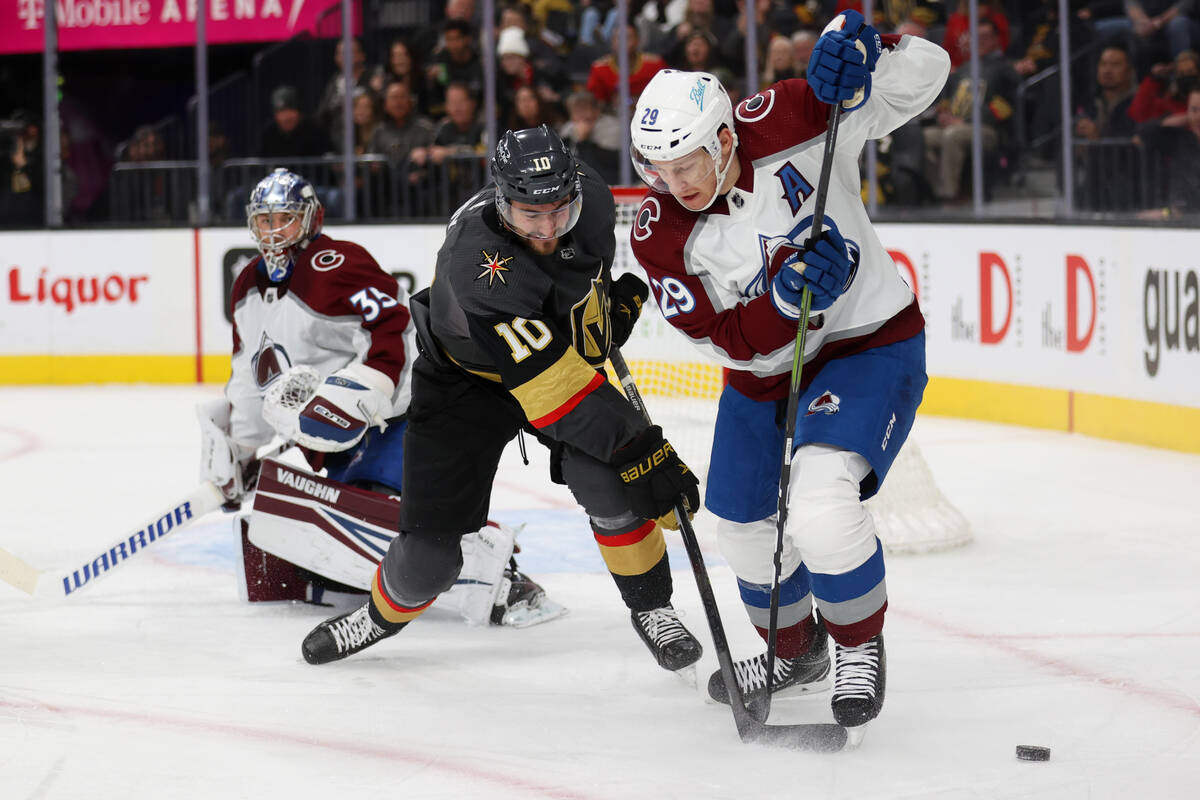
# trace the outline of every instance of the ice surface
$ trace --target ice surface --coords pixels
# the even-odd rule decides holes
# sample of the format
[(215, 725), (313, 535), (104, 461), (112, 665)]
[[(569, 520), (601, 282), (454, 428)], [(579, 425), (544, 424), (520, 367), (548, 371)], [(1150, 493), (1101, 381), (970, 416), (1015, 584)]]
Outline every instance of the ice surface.
[[(302, 662), (299, 641), (329, 611), (304, 605), (252, 607), (237, 600), (229, 518), (210, 517), (161, 541), (76, 598), (47, 604), (0, 584), (0, 798), (232, 799), (379, 796), (410, 798), (847, 798), (1157, 798), (1200, 798), (1200, 457), (1041, 431), (922, 417), (913, 433), (946, 496), (969, 517), (977, 541), (957, 552), (889, 558), (888, 691), (884, 710), (857, 751), (818, 756), (740, 744), (729, 711), (657, 667), (634, 633), (581, 516), (565, 490), (546, 481), (545, 460), (534, 445), (530, 467), (506, 454), (492, 515), (523, 530), (521, 565), (572, 611), (565, 619), (525, 630), (474, 629), (434, 610), (395, 637), (348, 661), (317, 668)], [(0, 546), (41, 568), (72, 566), (195, 486), (198, 437), (192, 403), (217, 394), (215, 387), (0, 388)], [(739, 606), (734, 581), (699, 517), (711, 573), (736, 657), (754, 653), (758, 643)], [(671, 536), (677, 600), (689, 627), (709, 645), (707, 628), (681, 543)], [(826, 695), (777, 703), (773, 721), (828, 720)], [(1049, 763), (1018, 761), (1017, 743), (1052, 747)], [(699, 671), (701, 687), (716, 664), (709, 647)]]

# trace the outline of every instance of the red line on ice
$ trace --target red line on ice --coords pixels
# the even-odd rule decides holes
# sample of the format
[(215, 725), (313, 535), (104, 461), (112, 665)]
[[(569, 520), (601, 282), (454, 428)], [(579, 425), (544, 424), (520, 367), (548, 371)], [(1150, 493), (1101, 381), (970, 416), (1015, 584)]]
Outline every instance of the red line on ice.
[(373, 745), (361, 740), (342, 742), (274, 730), (133, 712), (36, 702), (29, 702), (0, 699), (0, 708), (21, 711), (39, 711), (169, 727), (185, 731), (236, 736), (243, 739), (277, 744), (283, 742), (355, 756), (368, 756), (392, 762), (401, 761), (424, 768), (431, 768), (462, 778), (495, 784), (518, 794), (523, 791), (539, 796), (569, 800), (590, 800), (591, 796), (569, 788), (534, 782), (520, 777), (461, 764), (448, 763), (448, 754), (444, 752), (427, 754), (384, 745)]
[(11, 450), (0, 452), (0, 460), (15, 459), (41, 447), (41, 441), (33, 434), (21, 429), (0, 425), (0, 432), (11, 435), (18, 440), (17, 446)]
[(1106, 674), (1014, 644), (1006, 637), (973, 632), (924, 615), (907, 610), (894, 611), (889, 608), (889, 612), (931, 627), (953, 637), (984, 644), (1052, 671), (1068, 677), (1086, 680), (1126, 694), (1138, 696), (1170, 709), (1181, 711), (1200, 718), (1200, 704), (1193, 698), (1181, 693), (1174, 693), (1139, 684), (1132, 679)]

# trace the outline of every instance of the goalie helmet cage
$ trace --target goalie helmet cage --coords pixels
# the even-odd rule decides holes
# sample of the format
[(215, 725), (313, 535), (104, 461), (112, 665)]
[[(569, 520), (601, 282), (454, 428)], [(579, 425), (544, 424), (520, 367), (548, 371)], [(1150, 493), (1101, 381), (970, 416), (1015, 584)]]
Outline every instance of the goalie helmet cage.
[[(661, 309), (650, 299), (631, 338), (622, 349), (652, 417), (662, 428), (685, 462), (703, 476), (707, 474), (717, 402), (725, 380), (724, 370), (698, 351), (665, 320)], [(880, 540), (888, 553), (918, 553), (951, 549), (973, 540), (968, 521), (942, 494), (916, 443), (909, 439), (899, 453), (880, 492), (866, 503), (874, 518)], [(617, 187), (612, 190), (616, 201), (616, 251), (613, 270), (615, 276), (631, 270), (645, 278), (633, 257), (629, 241), (636, 210), (645, 192), (642, 187)], [(663, 287), (663, 295), (671, 297), (671, 286)]]

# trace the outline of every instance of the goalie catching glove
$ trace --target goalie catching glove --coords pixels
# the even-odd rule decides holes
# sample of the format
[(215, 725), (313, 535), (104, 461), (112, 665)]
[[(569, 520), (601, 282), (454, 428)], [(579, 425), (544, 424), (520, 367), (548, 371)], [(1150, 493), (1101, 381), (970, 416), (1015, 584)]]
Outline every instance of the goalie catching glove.
[(618, 466), (618, 474), (626, 488), (631, 510), (636, 515), (646, 519), (657, 519), (664, 528), (678, 529), (679, 525), (674, 513), (676, 504), (682, 501), (690, 516), (699, 508), (698, 478), (679, 457), (670, 443), (665, 440), (660, 426), (651, 425), (629, 443), (614, 453), (614, 461)]
[(385, 429), (392, 412), (392, 396), (396, 387), (386, 375), (361, 363), (355, 363), (336, 371), (321, 382), (315, 368), (304, 366), (294, 367), (286, 373), (264, 395), (263, 416), (282, 437), (312, 450), (322, 452), (340, 452), (357, 444), (373, 424)]

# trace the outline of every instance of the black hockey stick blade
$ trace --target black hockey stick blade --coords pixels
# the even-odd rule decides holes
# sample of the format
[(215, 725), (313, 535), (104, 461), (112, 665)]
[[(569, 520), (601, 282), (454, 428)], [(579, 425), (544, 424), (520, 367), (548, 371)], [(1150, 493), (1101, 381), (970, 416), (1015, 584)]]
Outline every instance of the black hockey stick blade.
[[(687, 510), (681, 500), (675, 507), (675, 512), (710, 630), (722, 677), (728, 693), (737, 731), (742, 742), (770, 745), (819, 752), (834, 752), (843, 749), (848, 741), (845, 727), (830, 723), (780, 725), (770, 725), (753, 717), (746, 708), (737, 679), (723, 625), (699, 544)], [(631, 404), (650, 422), (650, 418), (626, 362), (618, 348), (614, 345), (610, 350), (610, 360)]]

